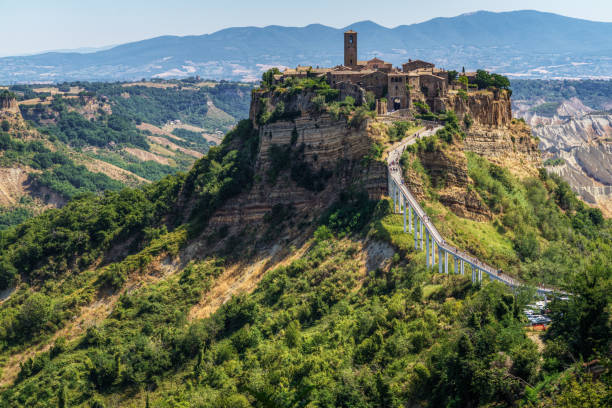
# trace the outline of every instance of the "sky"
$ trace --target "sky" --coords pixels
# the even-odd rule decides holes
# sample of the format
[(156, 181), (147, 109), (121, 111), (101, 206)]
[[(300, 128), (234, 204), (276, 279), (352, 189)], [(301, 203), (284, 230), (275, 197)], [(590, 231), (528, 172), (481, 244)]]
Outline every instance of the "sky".
[(24, 55), (46, 51), (110, 46), (165, 35), (200, 35), (214, 32), (227, 27), (276, 25), (301, 26), (317, 23), (340, 28), (359, 21), (370, 20), (387, 27), (421, 22), (437, 17), (450, 17), (479, 10), (502, 11), (532, 9), (596, 21), (612, 22), (612, 0), (504, 0), (439, 0), (435, 1), (395, 0), (376, 1), (368, 0), (313, 0), (303, 1), (285, 0), (279, 1), (257, 0), (45, 0), (0, 0), (0, 56)]

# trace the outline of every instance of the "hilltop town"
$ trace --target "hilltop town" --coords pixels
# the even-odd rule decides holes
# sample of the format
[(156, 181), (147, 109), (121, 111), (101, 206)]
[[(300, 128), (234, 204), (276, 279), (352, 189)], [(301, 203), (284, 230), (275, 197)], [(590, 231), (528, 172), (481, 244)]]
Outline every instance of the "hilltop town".
[(409, 60), (399, 68), (390, 63), (375, 57), (366, 61), (359, 61), (358, 56), (358, 33), (350, 30), (344, 33), (344, 64), (329, 68), (306, 66), (299, 66), (274, 75), (274, 83), (279, 84), (290, 78), (324, 77), (333, 89), (346, 89), (349, 84), (358, 86), (367, 92), (372, 92), (376, 100), (376, 110), (378, 114), (385, 114), (389, 112), (414, 108), (416, 102), (427, 103), (434, 112), (446, 110), (444, 100), (450, 93), (465, 92), (476, 89), (477, 72), (466, 72), (448, 71), (437, 67), (432, 63), (420, 60)]
[[(317, 406), (321, 407), (570, 406), (577, 394), (593, 396), (593, 406), (604, 406), (609, 375), (610, 326), (609, 307), (612, 226), (598, 211), (581, 203), (562, 180), (535, 167), (542, 161), (527, 123), (511, 117), (510, 92), (505, 77), (482, 71), (467, 73), (440, 69), (424, 61), (409, 61), (400, 68), (378, 59), (360, 62), (357, 53), (357, 32), (345, 33), (345, 64), (332, 68), (302, 67), (264, 72), (261, 86), (252, 90), (248, 119), (239, 121), (217, 146), (206, 145), (193, 120), (222, 119), (221, 108), (246, 115), (246, 85), (188, 81), (117, 84), (72, 84), (86, 91), (43, 100), (31, 86), (0, 92), (0, 119), (3, 165), (28, 165), (37, 181), (54, 180), (65, 174), (84, 184), (65, 169), (71, 159), (89, 163), (109, 157), (120, 166), (121, 151), (178, 161), (188, 151), (202, 146), (201, 156), (190, 169), (138, 187), (84, 194), (79, 191), (61, 208), (46, 211), (0, 233), (0, 407), (77, 406), (106, 407), (162, 407), (184, 405), (203, 407)], [(549, 294), (551, 288), (563, 288), (574, 296), (529, 306), (535, 292)], [(540, 337), (530, 323), (551, 323), (545, 337)], [(39, 132), (25, 136), (19, 126), (39, 125)], [(526, 282), (535, 288), (517, 289)]]

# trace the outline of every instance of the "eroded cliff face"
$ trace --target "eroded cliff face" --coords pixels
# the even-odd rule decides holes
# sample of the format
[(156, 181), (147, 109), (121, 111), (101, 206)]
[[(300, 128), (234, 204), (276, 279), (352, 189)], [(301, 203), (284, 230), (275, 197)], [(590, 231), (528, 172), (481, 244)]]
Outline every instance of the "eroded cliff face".
[(498, 164), (506, 167), (520, 175), (533, 175), (540, 159), (537, 140), (531, 136), (531, 129), (524, 123), (512, 118), (512, 111), (509, 91), (502, 90), (488, 91), (468, 92), (467, 98), (456, 93), (436, 100), (437, 109), (444, 110), (453, 110), (457, 115), (460, 121), (464, 123), (464, 117), (468, 117), (467, 122), (471, 122), (470, 126), (465, 125), (465, 133), (464, 150), (472, 151)]
[[(468, 175), (467, 160), (461, 144), (457, 144), (447, 149), (430, 152), (420, 152), (415, 155), (426, 171), (432, 184), (436, 188), (439, 201), (461, 217), (479, 221), (485, 221), (491, 219), (491, 213), (476, 192), (468, 187), (470, 181)], [(413, 168), (407, 168), (403, 178), (411, 190), (419, 200), (425, 200), (425, 190), (421, 178)]]
[[(255, 172), (255, 183), (252, 189), (223, 206), (211, 219), (211, 225), (242, 225), (263, 220), (275, 210), (282, 208), (291, 213), (296, 224), (311, 221), (338, 198), (340, 192), (352, 186), (367, 191), (371, 198), (379, 198), (386, 192), (387, 172), (384, 163), (365, 159), (372, 147), (373, 140), (367, 121), (358, 127), (350, 127), (344, 118), (334, 119), (327, 113), (316, 113), (311, 101), (314, 94), (309, 92), (292, 95), (254, 92), (251, 107), (251, 119), (259, 135), (259, 146)], [(263, 112), (274, 112), (280, 101), (288, 117), (262, 125), (259, 120)]]
[(504, 128), (510, 125), (512, 121), (512, 117), (510, 97), (508, 92), (504, 90), (497, 90), (495, 91), (484, 91), (470, 92), (466, 98), (458, 94), (451, 94), (447, 97), (439, 99), (436, 103), (440, 105), (438, 110), (453, 110), (462, 121), (466, 113), (471, 117), (475, 125), (497, 128)]
[(15, 98), (3, 98), (1, 99), (0, 100), (0, 111), (8, 112), (13, 113), (18, 113), (19, 109), (17, 101)]
[(532, 128), (533, 135), (539, 139), (539, 148), (542, 152), (543, 159), (563, 159), (564, 164), (555, 166), (546, 166), (547, 170), (562, 177), (585, 202), (600, 208), (606, 217), (612, 217), (612, 153), (612, 115), (598, 110), (605, 109), (612, 106), (612, 102), (603, 100), (600, 106), (592, 107), (586, 105), (576, 97), (560, 101), (552, 114), (544, 115), (538, 114), (534, 108), (551, 101), (541, 97), (513, 100), (514, 115), (524, 119)]
[(10, 133), (21, 138), (27, 139), (28, 138), (36, 133), (29, 128), (26, 123), (21, 114), (17, 100), (13, 98), (4, 99), (0, 97), (0, 121), (7, 121), (10, 127)]
[[(374, 141), (387, 136), (379, 130), (379, 122), (366, 122), (358, 127), (350, 127), (345, 118), (335, 119), (326, 112), (321, 113), (313, 103), (315, 93), (307, 90), (295, 93), (254, 90), (252, 96), (250, 119), (259, 135), (259, 146), (253, 188), (222, 207), (211, 219), (212, 226), (241, 226), (269, 219), (270, 214), (280, 209), (291, 214), (295, 224), (311, 221), (337, 199), (340, 192), (352, 186), (366, 190), (373, 199), (386, 194), (387, 176), (384, 163), (365, 159), (370, 152)], [(466, 140), (458, 141), (449, 149), (420, 153), (418, 158), (435, 185), (441, 201), (460, 216), (476, 220), (488, 220), (491, 215), (477, 193), (470, 188), (465, 151), (473, 151), (501, 165), (508, 166), (517, 173), (533, 175), (537, 172), (534, 163), (540, 158), (536, 141), (531, 137), (529, 128), (524, 123), (512, 120), (509, 96), (507, 92), (481, 92), (470, 94), (467, 101), (456, 94), (444, 99), (445, 109), (455, 109), (462, 124), (465, 114), (472, 118), (471, 126), (465, 126)], [(407, 175), (405, 179), (417, 197), (424, 198), (424, 187), (418, 184), (420, 177)]]
[[(521, 177), (537, 175), (537, 167), (541, 160), (536, 139), (531, 136), (530, 128), (524, 122), (512, 119), (511, 104), (508, 91), (481, 91), (469, 93), (467, 97), (452, 93), (448, 97), (436, 99), (434, 110), (455, 111), (465, 134), (464, 140), (455, 140), (452, 144), (431, 152), (419, 151), (416, 156), (427, 174), (441, 202), (459, 216), (480, 221), (491, 219), (490, 211), (476, 192), (470, 188), (471, 181), (468, 174), (466, 152), (474, 152), (501, 166), (505, 167)], [(422, 185), (418, 174), (412, 169), (408, 169), (405, 180), (419, 199), (425, 199), (425, 189)]]
[(505, 128), (498, 128), (475, 125), (466, 130), (466, 136), (464, 144), (464, 150), (474, 152), (501, 166), (506, 167), (511, 171), (520, 176), (524, 176), (528, 175), (532, 176), (537, 174), (536, 170), (541, 160), (541, 156), (538, 147), (538, 141), (532, 137), (529, 127), (520, 121), (516, 121)]

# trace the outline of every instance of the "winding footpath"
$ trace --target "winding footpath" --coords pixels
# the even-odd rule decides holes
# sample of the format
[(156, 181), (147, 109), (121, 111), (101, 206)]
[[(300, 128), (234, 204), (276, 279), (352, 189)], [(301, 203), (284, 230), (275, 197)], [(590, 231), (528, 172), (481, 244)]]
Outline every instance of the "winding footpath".
[[(403, 228), (405, 233), (413, 233), (415, 250), (421, 250), (425, 249), (427, 268), (434, 268), (437, 256), (439, 273), (450, 273), (449, 262), (450, 257), (452, 273), (465, 275), (468, 266), (471, 271), (472, 282), (482, 281), (484, 273), (492, 280), (497, 280), (513, 288), (524, 285), (523, 283), (505, 274), (466, 252), (452, 246), (446, 242), (403, 181), (399, 161), (402, 154), (407, 146), (415, 143), (418, 139), (435, 134), (443, 126), (439, 126), (428, 130), (418, 132), (408, 137), (390, 150), (387, 160), (388, 170), (388, 187), (389, 195), (393, 200), (393, 212), (398, 213), (403, 213)], [(538, 285), (536, 289), (539, 295), (548, 295), (554, 293), (553, 289)]]

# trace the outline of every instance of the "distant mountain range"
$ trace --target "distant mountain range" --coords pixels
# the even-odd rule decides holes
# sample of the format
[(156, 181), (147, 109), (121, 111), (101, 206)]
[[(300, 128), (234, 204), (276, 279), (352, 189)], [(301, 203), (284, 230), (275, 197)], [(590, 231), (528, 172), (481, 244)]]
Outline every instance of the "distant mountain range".
[(468, 70), (484, 68), (517, 78), (612, 78), (612, 23), (595, 22), (535, 11), (518, 11), (498, 13), (480, 11), (449, 18), (436, 18), (423, 23), (387, 28), (370, 21), (359, 22), (340, 29), (314, 24), (303, 27), (284, 27), (280, 26), (228, 28), (211, 34), (184, 37), (166, 36), (121, 45), (94, 53), (52, 52), (38, 55), (0, 58), (0, 83), (8, 84), (30, 82), (57, 82), (79, 80), (130, 80), (155, 77), (166, 78), (199, 75), (204, 78), (235, 80), (256, 80), (268, 67), (304, 65), (334, 66), (342, 62), (342, 33), (349, 28), (359, 32), (359, 58), (366, 59), (377, 56), (398, 65), (411, 58), (431, 61), (441, 67), (460, 70), (463, 66)]

